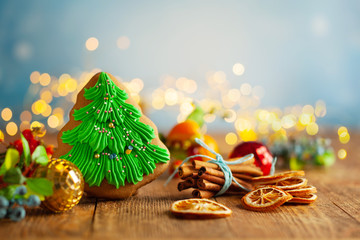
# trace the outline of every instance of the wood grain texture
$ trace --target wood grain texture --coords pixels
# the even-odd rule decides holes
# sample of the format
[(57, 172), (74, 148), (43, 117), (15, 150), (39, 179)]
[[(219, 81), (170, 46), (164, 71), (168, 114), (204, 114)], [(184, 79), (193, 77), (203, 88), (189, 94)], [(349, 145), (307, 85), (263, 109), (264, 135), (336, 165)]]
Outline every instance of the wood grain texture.
[[(322, 168), (306, 170), (306, 176), (311, 184), (318, 188), (318, 200), (312, 205), (284, 205), (274, 211), (265, 213), (248, 211), (242, 208), (240, 201), (241, 196), (220, 196), (212, 199), (224, 204), (233, 210), (232, 216), (228, 218), (209, 220), (185, 220), (176, 218), (170, 214), (169, 209), (173, 201), (191, 197), (191, 188), (178, 193), (176, 181), (172, 181), (167, 187), (163, 186), (167, 175), (161, 177), (145, 187), (139, 189), (138, 194), (125, 200), (113, 201), (106, 201), (93, 198), (84, 198), (79, 205), (70, 211), (62, 214), (52, 214), (40, 209), (33, 209), (28, 211), (28, 216), (21, 222), (0, 221), (0, 233), (1, 239), (46, 239), (50, 238), (73, 239), (182, 239), (279, 239), (287, 238), (302, 239), (360, 239), (360, 147), (360, 135), (352, 134), (352, 139), (349, 144), (345, 145), (348, 151), (348, 158), (344, 160), (337, 160), (335, 165), (327, 169)], [(341, 146), (335, 146), (336, 150)]]

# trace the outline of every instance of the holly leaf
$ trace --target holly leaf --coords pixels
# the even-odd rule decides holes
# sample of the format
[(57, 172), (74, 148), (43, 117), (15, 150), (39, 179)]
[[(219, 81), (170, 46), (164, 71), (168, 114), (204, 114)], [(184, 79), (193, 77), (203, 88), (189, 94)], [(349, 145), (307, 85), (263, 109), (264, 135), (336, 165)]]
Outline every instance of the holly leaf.
[(29, 188), (30, 187), (26, 185), (27, 191), (28, 192), (24, 195), (24, 199), (28, 199), (31, 195), (37, 195), (41, 201), (44, 201), (45, 200), (45, 196), (41, 194), (35, 192)]
[(31, 161), (31, 155), (29, 146), (28, 142), (25, 137), (21, 133), (21, 137), (23, 148), (23, 153), (25, 160), (25, 164), (26, 166), (30, 165)]
[(20, 168), (16, 167), (17, 168), (11, 168), (5, 172), (4, 176), (3, 177), (3, 181), (7, 183), (14, 184), (21, 184), (26, 181), (26, 178), (23, 176), (21, 171)]
[(19, 153), (16, 149), (10, 148), (9, 148), (6, 153), (5, 159), (3, 164), (1, 165), (0, 170), (0, 176), (4, 174), (5, 174), (5, 172), (16, 165), (19, 161)]
[(53, 183), (49, 180), (45, 178), (28, 178), (27, 181), (27, 187), (32, 191), (38, 194), (46, 196), (51, 196), (53, 193)]
[(48, 161), (49, 161), (45, 147), (41, 145), (37, 146), (32, 155), (32, 161), (34, 161), (39, 164), (44, 166), (47, 165)]

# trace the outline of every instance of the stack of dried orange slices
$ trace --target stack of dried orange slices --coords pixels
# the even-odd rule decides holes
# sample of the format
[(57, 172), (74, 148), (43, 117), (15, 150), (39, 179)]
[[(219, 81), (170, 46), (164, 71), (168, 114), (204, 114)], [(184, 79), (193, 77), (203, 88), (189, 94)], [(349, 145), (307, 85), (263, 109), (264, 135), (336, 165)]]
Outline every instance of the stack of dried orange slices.
[(255, 186), (255, 189), (247, 194), (242, 198), (242, 203), (245, 209), (256, 211), (265, 211), (272, 210), (287, 202), (291, 203), (308, 204), (312, 203), (317, 199), (317, 195), (313, 194), (317, 192), (315, 187), (307, 184), (307, 179), (303, 177), (305, 175), (304, 171), (288, 171), (269, 176), (256, 177), (251, 180)]

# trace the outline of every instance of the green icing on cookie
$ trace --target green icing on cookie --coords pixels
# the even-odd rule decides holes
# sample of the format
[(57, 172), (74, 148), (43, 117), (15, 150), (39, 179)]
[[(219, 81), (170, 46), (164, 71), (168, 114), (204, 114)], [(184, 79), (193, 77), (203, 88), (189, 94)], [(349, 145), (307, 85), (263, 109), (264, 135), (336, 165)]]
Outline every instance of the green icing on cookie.
[(102, 72), (99, 77), (97, 82), (94, 87), (85, 90), (84, 97), (93, 102), (82, 108), (74, 111), (73, 117), (77, 121), (83, 121), (78, 126), (70, 130), (64, 132), (61, 138), (63, 142), (73, 146), (69, 152), (61, 157), (70, 161), (79, 167), (83, 175), (86, 182), (91, 186), (99, 186), (105, 177), (108, 182), (118, 188), (125, 185), (125, 181), (135, 184), (142, 180), (144, 174), (147, 175), (153, 172), (156, 167), (155, 163), (166, 163), (169, 159), (169, 155), (166, 149), (150, 143), (155, 138), (154, 129), (150, 126), (139, 121), (141, 113), (137, 108), (132, 105), (124, 102), (128, 99), (127, 93), (119, 88), (115, 84), (106, 73)]

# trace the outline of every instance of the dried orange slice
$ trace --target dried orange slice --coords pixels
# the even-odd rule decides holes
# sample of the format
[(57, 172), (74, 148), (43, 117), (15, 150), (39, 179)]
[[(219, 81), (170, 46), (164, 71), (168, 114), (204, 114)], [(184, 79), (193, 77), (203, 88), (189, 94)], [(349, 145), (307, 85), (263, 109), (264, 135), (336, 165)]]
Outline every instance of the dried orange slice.
[(221, 204), (217, 202), (211, 200), (205, 199), (187, 199), (183, 200), (180, 200), (173, 203), (171, 207), (171, 212), (176, 216), (185, 218), (196, 219), (207, 219), (227, 217), (232, 214), (232, 210)]
[(286, 178), (298, 176), (304, 176), (305, 174), (305, 172), (301, 170), (297, 170), (299, 171), (288, 171), (280, 173), (273, 175), (264, 176), (256, 177), (252, 178), (253, 183), (260, 184), (262, 184), (273, 183)]
[(292, 199), (292, 196), (286, 192), (276, 187), (272, 186), (266, 186), (268, 187), (264, 187), (256, 189), (246, 194), (241, 200), (244, 207), (245, 208), (249, 210), (258, 211), (267, 211), (272, 210), (278, 207), (284, 203)]
[(296, 189), (286, 190), (286, 191), (294, 197), (307, 197), (314, 193), (318, 192), (317, 191), (316, 187), (312, 186), (308, 185), (310, 186), (305, 186), (301, 188)]
[(299, 177), (288, 177), (290, 178), (286, 178), (275, 183), (274, 182), (274, 186), (283, 190), (287, 190), (300, 188), (306, 186), (307, 184), (307, 179)]
[(307, 197), (294, 197), (290, 200), (287, 202), (291, 203), (308, 204), (315, 202), (317, 198), (317, 195), (313, 194), (311, 194)]

